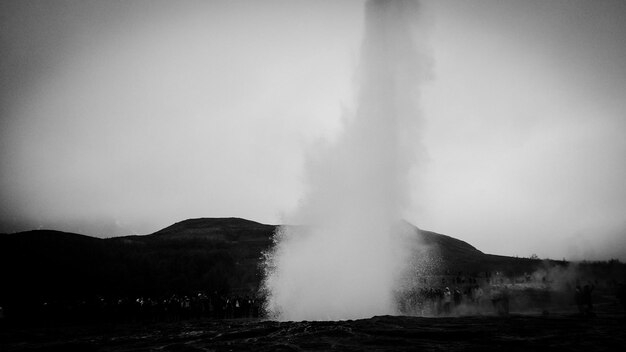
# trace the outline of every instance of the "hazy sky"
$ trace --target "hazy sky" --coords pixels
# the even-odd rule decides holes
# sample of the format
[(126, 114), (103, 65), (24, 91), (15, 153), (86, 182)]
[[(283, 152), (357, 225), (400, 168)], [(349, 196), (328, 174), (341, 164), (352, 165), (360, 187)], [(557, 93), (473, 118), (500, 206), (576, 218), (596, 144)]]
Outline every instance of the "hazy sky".
[[(354, 107), (355, 77), (363, 27), (363, 1), (13, 1), (0, 1), (0, 232), (46, 227), (106, 237), (119, 234), (150, 233), (186, 218), (234, 216), (275, 224), (296, 207), (304, 192), (304, 159), (318, 144), (341, 137), (342, 117)], [(619, 0), (458, 1), (423, 1), (432, 67), (430, 79), (423, 85), (419, 103), (424, 114), (420, 132), (414, 137), (422, 143), (421, 159), (411, 174), (411, 206), (403, 216), (418, 227), (458, 237), (487, 253), (558, 258), (626, 258), (626, 10), (626, 2)]]

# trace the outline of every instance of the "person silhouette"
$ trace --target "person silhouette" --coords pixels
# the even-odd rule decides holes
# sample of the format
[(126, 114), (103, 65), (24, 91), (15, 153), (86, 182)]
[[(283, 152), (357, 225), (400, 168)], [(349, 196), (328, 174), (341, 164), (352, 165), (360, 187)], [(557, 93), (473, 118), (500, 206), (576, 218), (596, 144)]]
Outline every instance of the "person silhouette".
[(446, 315), (450, 314), (450, 310), (452, 299), (452, 294), (449, 288), (450, 287), (445, 287), (443, 294), (443, 300), (444, 304), (443, 308), (444, 312)]

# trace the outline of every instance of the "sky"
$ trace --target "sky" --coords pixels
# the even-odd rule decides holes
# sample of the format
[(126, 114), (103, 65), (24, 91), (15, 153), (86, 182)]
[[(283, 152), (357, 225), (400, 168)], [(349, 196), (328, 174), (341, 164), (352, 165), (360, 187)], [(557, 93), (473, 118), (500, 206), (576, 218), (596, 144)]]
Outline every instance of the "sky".
[[(151, 233), (181, 220), (198, 217), (239, 217), (277, 225), (298, 206), (306, 190), (305, 160), (317, 147), (341, 138), (346, 112), (354, 110), (359, 52), (363, 33), (363, 1), (60, 1), (0, 1), (0, 233), (48, 227), (100, 237)], [(410, 201), (402, 216), (416, 226), (462, 239), (486, 253), (573, 259), (626, 258), (626, 70), (626, 2), (618, 0), (421, 1), (424, 24), (420, 28), (431, 71), (415, 98), (422, 114), (415, 138), (420, 146), (418, 161), (410, 171)]]

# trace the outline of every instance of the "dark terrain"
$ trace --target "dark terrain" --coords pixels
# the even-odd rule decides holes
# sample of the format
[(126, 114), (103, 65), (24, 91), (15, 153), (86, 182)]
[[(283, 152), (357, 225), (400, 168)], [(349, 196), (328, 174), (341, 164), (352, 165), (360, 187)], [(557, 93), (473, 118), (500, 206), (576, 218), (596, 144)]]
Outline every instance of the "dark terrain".
[[(262, 224), (238, 218), (202, 218), (182, 221), (150, 235), (120, 237), (101, 239), (77, 234), (48, 230), (42, 230), (0, 235), (0, 275), (3, 279), (4, 288), (0, 294), (0, 304), (6, 305), (17, 300), (45, 299), (82, 297), (90, 295), (158, 295), (205, 290), (224, 292), (248, 292), (257, 290), (261, 277), (259, 265), (263, 252), (271, 247), (273, 234), (277, 226)], [(504, 270), (510, 275), (533, 271), (542, 266), (542, 261), (485, 254), (463, 241), (447, 236), (415, 229), (415, 239), (429, 246), (429, 254), (437, 258), (432, 274), (456, 273), (460, 271), (476, 273), (489, 270)]]
[[(165, 304), (146, 311), (138, 308), (139, 299), (157, 303), (168, 297), (177, 297), (176, 304), (184, 301), (182, 297), (198, 297), (207, 293), (206, 299), (244, 297), (263, 299), (258, 290), (262, 275), (259, 264), (265, 251), (271, 248), (275, 227), (237, 218), (205, 218), (182, 221), (150, 235), (101, 239), (75, 234), (44, 230), (0, 235), (0, 314), (0, 351), (7, 351), (231, 351), (370, 350), (385, 351), (408, 350), (533, 350), (543, 348), (559, 350), (610, 350), (625, 343), (624, 285), (626, 266), (618, 261), (582, 263), (509, 257), (485, 254), (463, 241), (447, 236), (414, 228), (414, 240), (426, 248), (415, 257), (429, 258), (428, 270), (410, 274), (419, 277), (421, 288), (457, 287), (461, 289), (481, 286), (487, 294), (480, 305), (465, 295), (452, 313), (441, 314), (441, 303), (417, 303), (417, 290), (398, 293), (406, 302), (402, 310), (407, 315), (429, 316), (387, 316), (351, 321), (325, 322), (275, 322), (257, 318), (251, 313), (217, 313), (191, 308), (165, 314)], [(594, 311), (580, 313), (574, 301), (574, 287), (586, 283), (593, 286)], [(493, 298), (505, 285), (508, 289), (507, 312), (498, 314)], [(133, 305), (129, 314), (120, 314), (114, 304), (123, 301)]]
[(438, 318), (428, 318), (397, 316), (382, 316), (353, 321), (283, 322), (252, 320), (195, 320), (173, 323), (94, 326), (82, 327), (56, 327), (0, 331), (0, 350), (5, 351), (241, 351), (488, 351), (527, 351), (544, 350), (567, 351), (609, 351), (618, 350), (626, 344), (625, 317), (602, 314), (599, 318), (583, 318), (573, 315), (545, 316), (514, 315), (506, 317), (490, 316), (477, 316)]

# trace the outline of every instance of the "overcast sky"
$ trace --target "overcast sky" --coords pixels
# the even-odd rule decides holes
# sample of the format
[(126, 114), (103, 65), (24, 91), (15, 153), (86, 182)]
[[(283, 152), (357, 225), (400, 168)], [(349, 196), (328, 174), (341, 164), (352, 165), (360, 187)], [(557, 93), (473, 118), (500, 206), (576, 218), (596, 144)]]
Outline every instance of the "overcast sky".
[[(132, 233), (147, 234), (186, 218), (234, 216), (277, 225), (304, 195), (304, 159), (316, 145), (340, 138), (343, 113), (354, 108), (355, 78), (363, 27), (363, 1), (16, 1), (0, 1), (0, 231), (7, 232), (44, 227), (104, 237)], [(418, 138), (425, 149), (411, 175), (411, 206), (403, 216), (418, 227), (463, 239), (486, 253), (573, 259), (626, 258), (626, 2), (620, 0), (423, 1), (432, 72), (419, 97), (423, 118)]]

